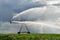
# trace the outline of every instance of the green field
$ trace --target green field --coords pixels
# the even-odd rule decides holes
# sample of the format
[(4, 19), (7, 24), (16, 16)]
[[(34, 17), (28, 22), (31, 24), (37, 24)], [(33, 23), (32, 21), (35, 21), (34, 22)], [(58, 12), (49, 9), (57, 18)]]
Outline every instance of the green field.
[(0, 40), (60, 40), (60, 34), (0, 34)]

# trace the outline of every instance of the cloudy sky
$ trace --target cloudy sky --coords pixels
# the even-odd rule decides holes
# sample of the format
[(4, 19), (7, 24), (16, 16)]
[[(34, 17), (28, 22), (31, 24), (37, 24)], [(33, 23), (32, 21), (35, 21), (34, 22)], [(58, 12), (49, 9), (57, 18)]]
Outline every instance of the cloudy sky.
[[(37, 8), (37, 7), (41, 8), (42, 11), (42, 13), (43, 11), (47, 11), (45, 13), (49, 13), (52, 12), (52, 10), (55, 10), (56, 11), (56, 13), (58, 12), (58, 13), (60, 13), (59, 11), (60, 10), (60, 1), (59, 0), (25, 0), (23, 1), (23, 0), (0, 0), (0, 33), (16, 33), (18, 30), (19, 27), (18, 27), (19, 25), (16, 25), (16, 24), (11, 24), (9, 22), (12, 18), (15, 15), (18, 14), (28, 9), (30, 9), (30, 8)], [(53, 4), (52, 8), (50, 7), (51, 4)], [(59, 14), (57, 14), (58, 15), (60, 16)], [(51, 3), (50, 1), (52, 1)], [(39, 10), (37, 9), (37, 11)], [(55, 13), (54, 11), (53, 13)], [(38, 31), (36, 30), (36, 31)], [(47, 7), (48, 6), (48, 7)], [(46, 9), (45, 8), (46, 8)], [(55, 9), (56, 9), (56, 10)], [(51, 10), (51, 11), (50, 10)], [(50, 11), (50, 12), (49, 11)], [(53, 15), (54, 15), (54, 14)], [(55, 14), (56, 15), (56, 14)], [(50, 16), (49, 16), (50, 17)], [(31, 29), (32, 30), (32, 29)], [(35, 29), (34, 29), (35, 30)]]

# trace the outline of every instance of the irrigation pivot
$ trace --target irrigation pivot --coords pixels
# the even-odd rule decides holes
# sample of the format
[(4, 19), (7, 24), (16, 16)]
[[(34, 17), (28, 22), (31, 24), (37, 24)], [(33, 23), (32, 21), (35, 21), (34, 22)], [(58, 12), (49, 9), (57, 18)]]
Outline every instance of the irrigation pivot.
[[(30, 35), (30, 32), (27, 25), (26, 25), (24, 22), (21, 26), (19, 31), (18, 34), (23, 33), (29, 33)], [(28, 32), (22, 32), (23, 27), (25, 27), (27, 31)]]
[[(17, 31), (18, 34), (22, 33), (26, 33), (30, 34), (29, 28), (28, 27), (25, 22), (21, 22), (21, 23), (18, 21), (14, 21), (10, 20), (10, 25), (11, 23), (16, 24), (21, 24), (21, 26), (18, 32)], [(22, 32), (23, 26), (27, 31), (28, 32)]]

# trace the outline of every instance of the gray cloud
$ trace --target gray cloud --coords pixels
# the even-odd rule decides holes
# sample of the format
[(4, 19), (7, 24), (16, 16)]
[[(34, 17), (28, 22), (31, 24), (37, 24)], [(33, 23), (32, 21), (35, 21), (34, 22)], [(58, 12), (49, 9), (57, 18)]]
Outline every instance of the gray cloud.
[(0, 21), (9, 21), (12, 17), (14, 14), (15, 12), (15, 14), (23, 11), (30, 8), (36, 7), (45, 6), (46, 5), (45, 2), (40, 2), (42, 1), (36, 2), (32, 2), (32, 0), (23, 0), (25, 1), (19, 0), (7, 0), (3, 1), (5, 0), (0, 0), (1, 4), (0, 2)]
[(54, 6), (60, 6), (60, 2), (59, 4), (54, 4)]

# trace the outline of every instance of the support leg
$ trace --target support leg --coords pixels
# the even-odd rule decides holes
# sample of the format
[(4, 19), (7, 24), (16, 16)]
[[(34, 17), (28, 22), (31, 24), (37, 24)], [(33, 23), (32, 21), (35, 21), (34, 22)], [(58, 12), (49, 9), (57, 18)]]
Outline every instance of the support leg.
[(21, 26), (19, 31), (18, 34), (20, 34), (22, 29), (22, 26)]
[(27, 28), (27, 33), (30, 34), (29, 30), (27, 25), (25, 23), (26, 30)]

